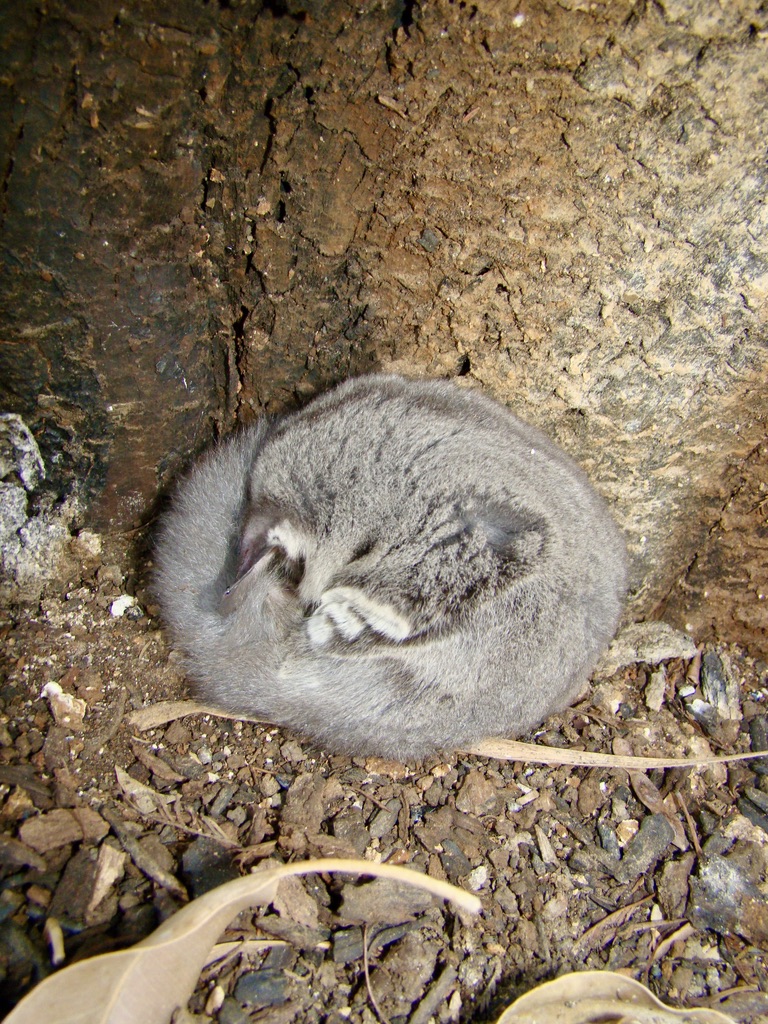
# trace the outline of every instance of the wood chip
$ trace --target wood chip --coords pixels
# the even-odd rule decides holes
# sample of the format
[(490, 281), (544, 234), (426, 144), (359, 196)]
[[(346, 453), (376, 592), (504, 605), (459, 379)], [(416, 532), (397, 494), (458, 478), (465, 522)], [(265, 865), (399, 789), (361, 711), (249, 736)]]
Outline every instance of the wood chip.
[(80, 823), (71, 810), (65, 809), (56, 809), (29, 819), (23, 823), (19, 831), (20, 837), (23, 843), (40, 853), (45, 853), (49, 851), (83, 839), (83, 831)]

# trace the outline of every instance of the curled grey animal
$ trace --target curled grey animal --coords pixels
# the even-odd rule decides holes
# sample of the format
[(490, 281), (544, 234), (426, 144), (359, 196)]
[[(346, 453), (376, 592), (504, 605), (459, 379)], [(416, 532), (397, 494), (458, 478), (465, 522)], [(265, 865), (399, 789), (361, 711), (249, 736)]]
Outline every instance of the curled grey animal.
[(282, 419), (264, 420), (210, 452), (180, 485), (158, 540), (156, 590), (167, 622), (202, 698), (222, 708), (292, 728), (330, 750), (411, 759), (436, 751), (464, 748), (485, 737), (520, 734), (574, 701), (619, 622), (625, 590), (625, 547), (604, 504), (575, 463), (542, 434), (487, 397), (450, 383), (374, 375), (353, 379)]

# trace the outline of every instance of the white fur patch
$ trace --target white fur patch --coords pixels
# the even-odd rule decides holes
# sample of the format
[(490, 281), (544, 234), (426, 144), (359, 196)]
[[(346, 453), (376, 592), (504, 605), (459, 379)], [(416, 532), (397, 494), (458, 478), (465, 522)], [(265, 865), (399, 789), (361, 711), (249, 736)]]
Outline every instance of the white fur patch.
[(281, 547), (290, 559), (298, 561), (307, 557), (309, 544), (307, 536), (297, 530), (286, 520), (270, 529), (267, 535), (267, 544), (274, 547)]
[(392, 606), (375, 601), (356, 588), (348, 587), (338, 587), (325, 592), (322, 596), (319, 606), (310, 618), (307, 625), (308, 635), (314, 646), (321, 646), (328, 642), (336, 631), (346, 640), (354, 640), (367, 628), (394, 641), (402, 641), (411, 634), (411, 626), (408, 620)]

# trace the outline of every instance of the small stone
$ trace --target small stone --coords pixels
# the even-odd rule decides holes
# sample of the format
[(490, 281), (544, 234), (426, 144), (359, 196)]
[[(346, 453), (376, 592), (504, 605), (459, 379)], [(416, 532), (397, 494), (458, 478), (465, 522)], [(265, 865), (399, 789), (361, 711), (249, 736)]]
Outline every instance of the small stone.
[(78, 673), (74, 681), (75, 688), (78, 697), (85, 701), (86, 705), (90, 707), (99, 702), (104, 697), (104, 683), (101, 677), (96, 671), (90, 670), (85, 670)]
[(745, 796), (763, 812), (768, 815), (768, 793), (751, 786), (746, 786), (744, 790)]
[(136, 605), (136, 599), (131, 595), (121, 595), (110, 604), (110, 615), (116, 618), (120, 618), (124, 616), (128, 610)]
[(45, 862), (39, 854), (26, 844), (8, 836), (0, 835), (0, 867), (8, 874), (12, 873), (19, 868), (29, 866), (41, 871), (45, 870)]
[(363, 956), (362, 928), (358, 927), (350, 927), (350, 928), (336, 929), (333, 934), (332, 947), (332, 955), (334, 963), (349, 963)]
[(675, 837), (674, 829), (665, 815), (656, 813), (649, 815), (643, 819), (639, 830), (626, 847), (616, 873), (618, 879), (625, 882), (637, 879), (655, 864), (673, 841)]
[(70, 544), (73, 553), (81, 558), (85, 561), (94, 561), (100, 557), (102, 552), (102, 539), (99, 534), (83, 528), (72, 540)]
[(667, 679), (666, 671), (663, 664), (658, 670), (652, 673), (649, 681), (645, 689), (644, 697), (646, 705), (651, 711), (658, 712), (663, 705), (665, 696)]
[(467, 775), (456, 798), (456, 806), (458, 810), (478, 817), (497, 812), (499, 802), (497, 790), (487, 777), (477, 770), (471, 770)]
[(296, 763), (305, 760), (306, 756), (300, 744), (295, 740), (291, 740), (281, 744), (280, 751), (284, 759), (290, 763)]
[(393, 800), (387, 808), (379, 810), (373, 819), (369, 827), (369, 831), (372, 838), (377, 839), (381, 838), (391, 831), (398, 819), (400, 807), (399, 801)]
[(59, 682), (49, 682), (44, 686), (41, 696), (47, 698), (56, 724), (73, 732), (81, 732), (83, 728), (83, 723), (87, 706), (85, 701), (63, 690)]
[[(68, 927), (81, 928), (86, 922), (86, 917), (93, 894), (97, 871), (96, 860), (91, 851), (82, 848), (67, 862), (62, 876), (56, 888), (49, 910), (50, 915), (60, 920), (62, 924)], [(88, 923), (97, 923), (90, 919)]]
[(242, 1005), (246, 1006), (251, 1010), (282, 1004), (288, 999), (288, 980), (282, 971), (270, 970), (249, 971), (240, 976), (235, 986), (234, 993), (235, 999)]
[(386, 776), (396, 780), (406, 778), (410, 773), (410, 769), (403, 763), (389, 759), (385, 759), (378, 757), (370, 757), (365, 760), (365, 768), (368, 773), (372, 775), (377, 775)]
[(365, 826), (360, 809), (353, 807), (345, 807), (333, 818), (333, 835), (350, 843), (358, 856), (362, 857), (371, 840), (371, 834)]
[(125, 852), (114, 847), (107, 843), (103, 843), (100, 848), (96, 866), (96, 874), (91, 895), (86, 912), (86, 917), (93, 913), (99, 905), (111, 891), (116, 883), (123, 877), (127, 858)]
[(690, 660), (697, 654), (696, 643), (689, 635), (662, 622), (633, 623), (621, 630), (602, 658), (595, 671), (595, 675), (606, 676), (613, 675), (617, 670), (627, 665), (638, 663), (653, 665), (675, 658)]
[(248, 1024), (250, 1016), (237, 1002), (234, 998), (226, 995), (218, 1014), (218, 1024)]
[(764, 948), (768, 942), (768, 900), (754, 884), (748, 879), (739, 865), (729, 858), (716, 855), (708, 857), (700, 863), (698, 876), (690, 879), (690, 898), (688, 908), (688, 918), (696, 928), (709, 928), (721, 934), (737, 933), (757, 947)]
[(719, 719), (738, 721), (742, 716), (740, 701), (739, 684), (727, 655), (708, 650), (703, 656), (701, 670), (702, 689), (705, 700), (713, 706)]
[(428, 252), (434, 252), (440, 243), (440, 238), (430, 227), (425, 227), (419, 239), (419, 242), (423, 249)]
[(712, 735), (717, 729), (719, 725), (719, 717), (715, 709), (712, 704), (699, 698), (696, 698), (686, 703), (686, 706), (695, 719), (702, 727), (707, 734)]
[(374, 922), (394, 925), (409, 921), (433, 906), (433, 899), (431, 895), (416, 887), (389, 879), (377, 878), (371, 882), (359, 884), (347, 883), (342, 887), (342, 903), (337, 915), (343, 920), (370, 923)]
[(616, 837), (620, 847), (624, 847), (637, 833), (639, 829), (639, 824), (637, 820), (633, 819), (624, 819), (617, 824), (615, 831)]
[(72, 811), (65, 809), (56, 809), (29, 819), (20, 827), (19, 834), (22, 842), (39, 853), (45, 853), (49, 851), (83, 839), (82, 827)]
[(689, 892), (689, 879), (695, 860), (695, 854), (687, 853), (678, 859), (669, 861), (665, 863), (657, 880), (657, 893), (663, 910), (668, 918), (678, 918), (683, 916)]
[(95, 844), (100, 842), (109, 832), (109, 825), (99, 813), (89, 807), (74, 807), (71, 812), (75, 817), (81, 828), (84, 841)]
[(289, 877), (281, 880), (278, 885), (277, 892), (272, 902), (274, 908), (280, 916), (311, 930), (316, 930), (318, 926), (318, 906), (315, 900), (307, 893), (299, 877)]
[(215, 984), (209, 994), (205, 1004), (205, 1013), (210, 1016), (214, 1015), (223, 1005), (226, 995), (224, 988), (220, 984)]
[(456, 884), (460, 878), (465, 877), (471, 872), (472, 868), (471, 864), (465, 855), (453, 840), (445, 839), (442, 843), (443, 850), (440, 854), (440, 859), (442, 866), (450, 881)]
[(616, 829), (608, 821), (599, 821), (597, 825), (598, 834), (600, 838), (600, 842), (603, 850), (617, 860), (620, 856), (621, 844)]
[(207, 837), (199, 837), (187, 848), (182, 858), (183, 873), (194, 898), (218, 886), (241, 875), (233, 862), (232, 853), (221, 844)]
[(559, 862), (553, 847), (547, 835), (537, 823), (534, 828), (542, 861), (548, 865), (555, 865)]
[(51, 890), (36, 884), (32, 884), (26, 890), (26, 898), (39, 906), (46, 907), (51, 903)]
[(236, 783), (224, 783), (217, 794), (210, 806), (209, 813), (211, 817), (216, 818), (220, 817), (228, 808), (232, 801), (237, 791), (238, 787)]
[(486, 865), (481, 865), (471, 870), (467, 877), (467, 886), (471, 891), (476, 892), (480, 890), (487, 884), (489, 877), (488, 869)]

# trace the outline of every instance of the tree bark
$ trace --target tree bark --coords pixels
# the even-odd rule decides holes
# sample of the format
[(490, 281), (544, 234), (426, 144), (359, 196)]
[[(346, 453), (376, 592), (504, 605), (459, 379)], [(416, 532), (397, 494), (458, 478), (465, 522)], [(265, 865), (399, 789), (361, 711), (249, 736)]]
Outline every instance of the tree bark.
[(33, 430), (49, 470), (47, 485), (58, 498), (76, 489), (86, 509), (83, 519), (99, 529), (128, 529), (149, 515), (159, 492), (203, 443), (258, 414), (290, 408), (344, 377), (377, 368), (455, 377), (482, 387), (546, 430), (574, 455), (613, 504), (632, 553), (633, 614), (663, 611), (674, 621), (766, 649), (768, 566), (764, 537), (766, 378), (764, 345), (768, 280), (764, 161), (766, 14), (759, 3), (694, 0), (589, 6), (575, 2), (379, 3), (116, 3), (5, 4), (1, 27), (4, 66), (2, 239), (4, 324), (0, 352), (0, 400)]

